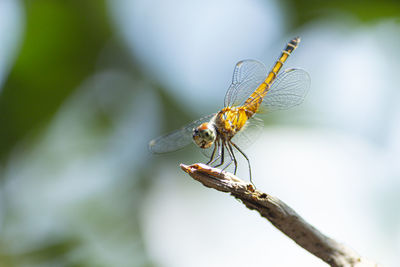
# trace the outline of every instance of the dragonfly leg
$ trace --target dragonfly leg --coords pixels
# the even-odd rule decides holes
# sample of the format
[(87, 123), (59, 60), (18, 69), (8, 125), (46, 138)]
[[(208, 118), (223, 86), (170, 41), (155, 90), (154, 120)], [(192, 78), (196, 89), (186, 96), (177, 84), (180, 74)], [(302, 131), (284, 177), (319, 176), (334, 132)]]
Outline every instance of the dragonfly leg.
[(234, 147), (244, 156), (248, 163), (249, 171), (250, 178), (250, 182), (255, 186), (252, 180), (251, 166), (250, 163), (249, 158), (247, 156), (235, 143), (231, 142), (229, 143), (233, 145), (233, 147)]
[(231, 159), (230, 163), (223, 169), (226, 169), (232, 162), (233, 161), (235, 166), (234, 173), (236, 176), (237, 168), (237, 161), (233, 151), (233, 149), (229, 141), (227, 144), (227, 149), (229, 152)]
[(220, 156), (221, 160), (219, 164), (218, 164), (213, 167), (218, 167), (224, 164), (224, 151), (225, 145), (223, 141), (222, 144), (220, 146), (221, 150), (220, 152)]
[(232, 153), (231, 147), (229, 147), (229, 143), (224, 143), (224, 145), (225, 145), (230, 157), (230, 161), (222, 168), (222, 172), (224, 170), (231, 165), (232, 162), (235, 162), (236, 164), (236, 160), (233, 154)]
[(216, 142), (214, 146), (214, 148), (211, 156), (210, 159), (206, 164), (207, 165), (211, 163), (212, 162), (213, 162), (216, 150), (217, 150), (218, 142)]
[(216, 145), (216, 151), (218, 151), (218, 155), (214, 158), (213, 159), (211, 162), (209, 162), (210, 165), (214, 164), (219, 158), (220, 160), (221, 154), (221, 148), (219, 140), (217, 138)]

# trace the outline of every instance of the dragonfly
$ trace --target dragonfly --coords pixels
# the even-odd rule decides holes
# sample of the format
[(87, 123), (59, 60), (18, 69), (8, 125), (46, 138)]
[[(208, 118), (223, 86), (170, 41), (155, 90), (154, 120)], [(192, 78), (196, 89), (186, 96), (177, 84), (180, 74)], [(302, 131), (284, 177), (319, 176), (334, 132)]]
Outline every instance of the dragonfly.
[(301, 104), (306, 96), (310, 83), (310, 76), (305, 70), (298, 68), (291, 68), (280, 72), (283, 65), (290, 55), (298, 46), (300, 42), (300, 36), (289, 41), (270, 71), (268, 72), (264, 64), (256, 60), (243, 60), (238, 62), (234, 69), (232, 82), (225, 95), (224, 106), (219, 112), (211, 114), (195, 121), (179, 129), (152, 140), (149, 144), (150, 151), (154, 153), (164, 153), (178, 150), (193, 142), (204, 151), (209, 158), (207, 165), (211, 164), (215, 167), (219, 167), (225, 164), (225, 158), (229, 159), (228, 163), (221, 169), (224, 170), (234, 162), (234, 175), (238, 166), (235, 154), (237, 151), (247, 160), (251, 184), (252, 182), (251, 167), (249, 158), (243, 151), (240, 144), (241, 140), (252, 142), (252, 138), (247, 132), (260, 126), (262, 121), (256, 118), (256, 114), (277, 110), (287, 109)]

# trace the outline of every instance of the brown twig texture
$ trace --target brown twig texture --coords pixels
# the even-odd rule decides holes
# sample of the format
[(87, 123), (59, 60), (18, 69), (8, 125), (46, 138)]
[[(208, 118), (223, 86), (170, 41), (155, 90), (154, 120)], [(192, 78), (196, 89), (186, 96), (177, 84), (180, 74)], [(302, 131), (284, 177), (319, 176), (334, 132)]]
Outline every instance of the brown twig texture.
[(181, 163), (181, 168), (193, 178), (208, 187), (224, 192), (229, 192), (231, 195), (240, 200), (250, 209), (258, 211), (260, 215), (268, 220), (277, 228), (300, 246), (327, 263), (331, 266), (336, 267), (365, 267), (378, 266), (377, 264), (359, 256), (354, 250), (324, 235), (314, 227), (308, 223), (291, 208), (281, 200), (275, 197), (257, 190), (250, 184), (242, 180), (230, 173), (199, 163), (188, 166)]

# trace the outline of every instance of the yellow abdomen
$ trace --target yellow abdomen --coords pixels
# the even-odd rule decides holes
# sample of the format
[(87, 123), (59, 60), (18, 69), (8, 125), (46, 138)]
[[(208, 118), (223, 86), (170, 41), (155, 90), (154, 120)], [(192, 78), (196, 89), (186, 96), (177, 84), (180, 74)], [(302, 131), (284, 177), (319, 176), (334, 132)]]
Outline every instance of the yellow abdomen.
[(246, 107), (248, 117), (251, 117), (254, 113), (258, 112), (260, 106), (264, 98), (268, 92), (270, 87), (274, 81), (283, 65), (290, 55), (297, 47), (300, 41), (300, 37), (296, 37), (288, 43), (286, 47), (282, 52), (272, 69), (267, 76), (263, 83), (260, 84), (244, 103), (243, 106)]

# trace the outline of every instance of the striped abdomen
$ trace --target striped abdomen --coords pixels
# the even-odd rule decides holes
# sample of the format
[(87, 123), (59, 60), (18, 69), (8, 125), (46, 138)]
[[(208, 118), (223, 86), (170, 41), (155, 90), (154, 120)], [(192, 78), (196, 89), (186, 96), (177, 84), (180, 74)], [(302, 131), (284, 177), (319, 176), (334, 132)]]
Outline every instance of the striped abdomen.
[(261, 83), (258, 87), (250, 96), (245, 102), (243, 106), (246, 108), (246, 113), (249, 118), (257, 112), (261, 103), (263, 99), (267, 93), (271, 85), (277, 76), (284, 63), (290, 55), (297, 47), (300, 41), (300, 37), (296, 37), (289, 42), (286, 47), (282, 52), (280, 56), (262, 84)]

